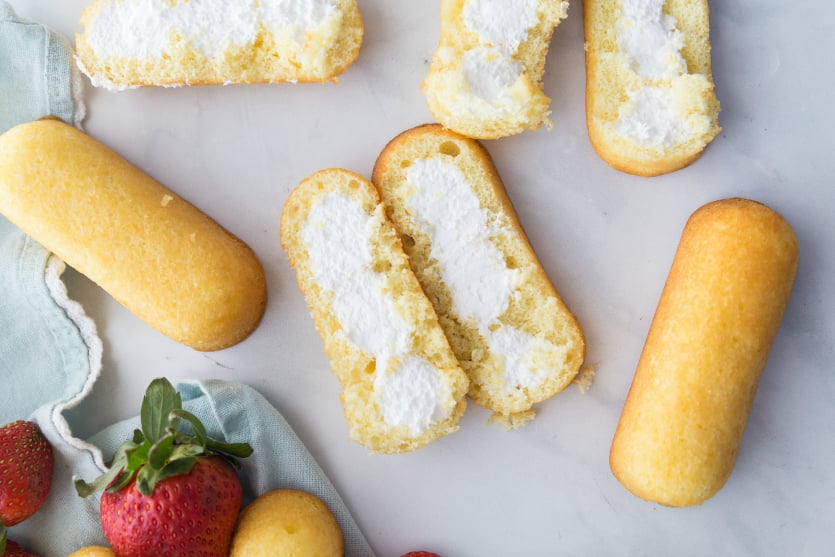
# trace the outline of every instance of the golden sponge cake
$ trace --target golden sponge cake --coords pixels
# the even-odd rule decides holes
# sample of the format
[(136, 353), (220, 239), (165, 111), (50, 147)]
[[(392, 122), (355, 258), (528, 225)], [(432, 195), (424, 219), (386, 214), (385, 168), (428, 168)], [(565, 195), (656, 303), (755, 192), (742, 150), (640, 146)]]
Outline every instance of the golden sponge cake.
[(342, 533), (335, 518), (324, 502), (311, 494), (299, 490), (281, 489), (268, 492), (258, 497), (242, 510), (231, 544), (230, 557), (342, 557), (344, 553), (344, 542)]
[(198, 209), (94, 139), (60, 121), (51, 118), (17, 126), (0, 136), (0, 212), (25, 232), (96, 283), (148, 324), (176, 341), (204, 351), (222, 349), (240, 342), (256, 328), (265, 310), (267, 295), (263, 268), (250, 248)]
[(781, 215), (757, 202), (744, 199), (726, 199), (707, 204), (692, 214), (685, 227), (642, 352), (611, 448), (610, 463), (614, 475), (629, 491), (641, 498), (671, 506), (699, 505), (722, 489), (732, 471), (760, 377), (787, 304), (798, 265), (798, 241), (791, 227)]

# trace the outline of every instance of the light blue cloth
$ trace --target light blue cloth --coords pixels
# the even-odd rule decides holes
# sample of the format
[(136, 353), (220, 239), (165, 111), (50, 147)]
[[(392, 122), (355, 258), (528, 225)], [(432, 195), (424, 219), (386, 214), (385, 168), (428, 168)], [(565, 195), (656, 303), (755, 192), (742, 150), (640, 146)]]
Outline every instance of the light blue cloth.
[[(82, 546), (106, 543), (101, 532), (98, 497), (78, 498), (71, 481), (75, 476), (90, 481), (104, 470), (104, 461), (138, 425), (138, 418), (115, 424), (87, 441), (75, 438), (65, 411), (79, 404), (90, 391), (101, 371), (102, 346), (94, 325), (78, 304), (68, 299), (60, 276), (64, 264), (0, 216), (0, 423), (29, 418), (37, 422), (53, 446), (56, 459), (52, 488), (47, 502), (34, 516), (9, 529), (9, 537), (42, 557), (64, 557)], [(344, 534), (347, 557), (375, 557), (340, 496), (279, 412), (262, 396), (247, 386), (217, 380), (178, 384), (186, 408), (202, 419), (210, 434), (228, 442), (248, 441), (254, 448), (253, 456), (243, 460), (242, 477), (248, 499), (272, 489), (293, 488), (311, 492), (325, 501), (338, 520)], [(83, 107), (72, 103), (72, 52), (67, 42), (42, 25), (18, 19), (6, 2), (0, 0), (0, 133), (13, 126), (51, 114), (73, 124)]]
[[(30, 415), (41, 402), (66, 398), (78, 392), (88, 374), (87, 351), (75, 326), (68, 323), (63, 311), (56, 306), (48, 292), (43, 277), (49, 253), (0, 216), (0, 251), (2, 258), (0, 273), (0, 374), (3, 379), (0, 421), (5, 423), (17, 417)], [(47, 115), (54, 115), (72, 124), (76, 116), (72, 94), (71, 51), (66, 41), (40, 24), (18, 19), (8, 4), (0, 0), (0, 133), (19, 123), (31, 121)], [(34, 384), (44, 398), (33, 398), (29, 392)], [(18, 346), (38, 346), (39, 350), (19, 351)], [(57, 371), (64, 375), (65, 381), (51, 381)]]
[(83, 108), (74, 106), (72, 92), (72, 52), (66, 40), (41, 24), (18, 18), (8, 3), (0, 0), (0, 105), (0, 131), (4, 131), (17, 124), (34, 120), (47, 115), (55, 115), (69, 123), (73, 123), (76, 109)]
[[(76, 326), (55, 303), (43, 279), (50, 253), (0, 215), (0, 375), (3, 379), (0, 409), (0, 424), (29, 415), (43, 402), (49, 400), (69, 400), (82, 390), (90, 374), (88, 352)], [(50, 115), (56, 116), (71, 124), (78, 120), (84, 109), (73, 102), (72, 52), (67, 41), (41, 24), (18, 18), (8, 3), (0, 0), (0, 134), (15, 125)], [(57, 373), (61, 381), (54, 380)]]

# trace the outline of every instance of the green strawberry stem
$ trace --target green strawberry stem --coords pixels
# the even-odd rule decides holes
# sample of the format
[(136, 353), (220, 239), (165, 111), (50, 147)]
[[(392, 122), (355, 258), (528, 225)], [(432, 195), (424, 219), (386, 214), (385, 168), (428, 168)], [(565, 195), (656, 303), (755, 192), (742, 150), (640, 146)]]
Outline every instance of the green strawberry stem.
[[(249, 443), (225, 443), (209, 437), (204, 426), (197, 417), (182, 408), (182, 398), (166, 378), (158, 378), (151, 382), (143, 399), (140, 415), (141, 429), (135, 430), (132, 439), (124, 442), (117, 450), (108, 471), (89, 483), (77, 478), (74, 483), (79, 496), (86, 497), (98, 491), (114, 492), (124, 488), (135, 479), (137, 489), (144, 495), (149, 496), (160, 481), (170, 477), (188, 474), (199, 458), (214, 455), (221, 455), (235, 465), (239, 465), (237, 459), (249, 457), (253, 451)], [(188, 424), (192, 434), (182, 432), (178, 428), (182, 421)]]

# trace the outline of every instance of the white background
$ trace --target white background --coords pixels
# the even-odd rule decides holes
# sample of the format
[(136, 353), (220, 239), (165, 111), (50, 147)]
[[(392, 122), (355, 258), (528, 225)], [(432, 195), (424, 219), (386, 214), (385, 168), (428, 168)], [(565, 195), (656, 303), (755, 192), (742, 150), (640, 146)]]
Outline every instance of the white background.
[[(87, 87), (86, 131), (205, 211), (255, 249), (268, 274), (269, 302), (261, 327), (245, 342), (221, 352), (202, 354), (160, 336), (74, 270), (65, 275), (70, 290), (96, 322), (104, 343), (104, 371), (92, 394), (71, 416), (81, 437), (137, 412), (144, 388), (152, 378), (218, 378), (243, 382), (257, 388), (285, 415), (337, 487), (380, 557), (395, 557), (409, 550), (429, 548), (447, 557), (585, 555), (832, 555), (835, 547), (835, 285), (835, 158), (833, 92), (835, 88), (835, 5), (826, 0), (713, 0), (711, 17), (714, 71), (723, 131), (691, 168), (649, 180), (611, 170), (591, 150), (584, 122), (584, 66), (581, 4), (573, 0), (567, 20), (557, 28), (546, 67), (545, 87), (552, 100), (554, 128), (486, 143), (545, 269), (586, 332), (589, 362), (597, 368), (596, 384), (585, 396), (574, 386), (540, 406), (536, 421), (513, 433), (486, 424), (488, 412), (471, 404), (458, 432), (408, 456), (375, 456), (348, 440), (336, 382), (278, 239), (279, 214), (289, 192), (300, 180), (318, 169), (339, 165), (368, 176), (379, 150), (399, 132), (432, 119), (419, 89), (438, 39), (439, 1), (359, 0), (367, 29), (359, 60), (334, 84), (147, 89), (116, 93)], [(669, 509), (633, 498), (610, 474), (607, 458), (612, 435), (684, 221), (703, 202), (740, 195), (768, 204), (790, 220), (801, 242), (801, 262), (793, 295), (762, 380), (734, 472), (724, 490), (699, 508)], [(72, 38), (86, 0), (10, 0), (16, 10)]]

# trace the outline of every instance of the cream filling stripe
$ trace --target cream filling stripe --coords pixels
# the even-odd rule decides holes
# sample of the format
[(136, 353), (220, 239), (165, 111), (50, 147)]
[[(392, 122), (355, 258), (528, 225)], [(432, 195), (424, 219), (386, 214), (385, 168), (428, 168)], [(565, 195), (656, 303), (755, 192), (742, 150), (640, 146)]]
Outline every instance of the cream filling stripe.
[(490, 350), (504, 360), (503, 374), (508, 389), (539, 386), (546, 377), (545, 369), (537, 365), (536, 360), (545, 359), (544, 354), (553, 351), (553, 345), (499, 321), (502, 314), (507, 310), (517, 277), (517, 271), (507, 268), (502, 253), (490, 239), (507, 233), (480, 207), (479, 201), (461, 170), (454, 165), (434, 158), (416, 160), (407, 170), (407, 181), (411, 186), (410, 195), (406, 201), (418, 224), (429, 236), (431, 243), (430, 256), (438, 262), (443, 280), (453, 298), (453, 311), (464, 320), (471, 320), (488, 343)]
[(86, 41), (99, 58), (121, 57), (138, 58), (158, 58), (167, 51), (173, 34), (179, 34), (195, 49), (209, 58), (221, 54), (231, 45), (241, 47), (253, 43), (262, 24), (275, 35), (290, 33), (298, 43), (303, 41), (305, 32), (317, 28), (336, 8), (336, 0), (208, 0), (177, 1), (173, 5), (168, 0), (112, 0), (103, 4), (85, 32)]
[(444, 417), (440, 402), (448, 397), (439, 371), (424, 359), (409, 354), (412, 330), (397, 312), (391, 298), (383, 294), (384, 281), (382, 275), (374, 271), (371, 235), (380, 226), (381, 208), (373, 215), (367, 214), (358, 203), (345, 194), (328, 193), (310, 211), (302, 232), (302, 239), (309, 253), (311, 270), (318, 285), (334, 293), (333, 311), (347, 340), (376, 359), (374, 390), (380, 411), (388, 426), (407, 426), (413, 434), (417, 434), (437, 419)]

